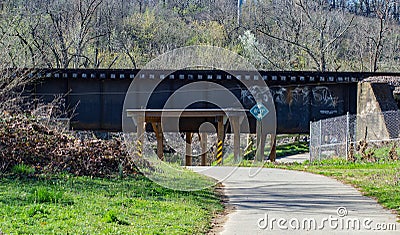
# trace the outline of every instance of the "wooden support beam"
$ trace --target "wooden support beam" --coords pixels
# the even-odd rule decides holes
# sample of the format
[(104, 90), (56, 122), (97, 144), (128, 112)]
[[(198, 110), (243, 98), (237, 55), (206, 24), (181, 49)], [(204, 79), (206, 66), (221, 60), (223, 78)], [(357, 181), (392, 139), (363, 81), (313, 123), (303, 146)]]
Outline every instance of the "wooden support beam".
[(139, 115), (136, 117), (137, 127), (137, 132), (136, 155), (141, 158), (142, 158), (143, 152), (144, 134), (145, 132), (145, 118), (144, 113), (143, 115)]
[(275, 162), (276, 160), (276, 135), (271, 135), (271, 141), (272, 145), (269, 159), (270, 159), (271, 162)]
[(192, 145), (191, 147), (192, 141), (192, 133), (190, 132), (186, 132), (186, 148), (185, 165), (188, 166), (192, 166)]
[(263, 161), (265, 156), (264, 157), (265, 142), (266, 138), (265, 133), (262, 133), (262, 123), (261, 121), (257, 121), (257, 127), (256, 131), (257, 135), (257, 142), (256, 149), (257, 147), (256, 156), (256, 161)]
[(240, 145), (240, 128), (239, 117), (235, 116), (233, 117), (231, 117), (231, 121), (233, 129), (234, 135), (234, 159), (235, 163), (238, 163), (241, 158)]
[(265, 151), (266, 141), (266, 137), (267, 137), (265, 133), (262, 133), (260, 137), (260, 156), (261, 161), (264, 161), (265, 159)]
[(136, 117), (137, 123), (137, 134), (138, 138), (143, 138), (143, 135), (145, 131), (145, 119), (144, 115), (142, 116), (143, 115), (139, 115)]
[(207, 163), (206, 162), (208, 149), (207, 148), (207, 133), (200, 133), (201, 150), (202, 151), (201, 158), (201, 166), (206, 166)]
[(163, 132), (161, 127), (161, 123), (159, 122), (152, 122), (152, 126), (154, 131), (156, 135), (157, 143), (157, 155), (160, 160), (164, 160), (163, 149), (164, 149), (163, 140)]
[(163, 137), (163, 133), (164, 132), (160, 131), (158, 136), (157, 137), (157, 156), (158, 156), (160, 160), (164, 161), (164, 150)]

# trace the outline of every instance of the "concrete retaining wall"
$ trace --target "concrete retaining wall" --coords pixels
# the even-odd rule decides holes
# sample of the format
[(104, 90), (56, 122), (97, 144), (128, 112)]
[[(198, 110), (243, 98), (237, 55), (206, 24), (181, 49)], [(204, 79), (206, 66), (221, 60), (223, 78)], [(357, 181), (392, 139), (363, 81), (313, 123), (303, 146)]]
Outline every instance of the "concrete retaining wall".
[(364, 138), (372, 140), (381, 139), (398, 138), (398, 130), (388, 120), (393, 120), (393, 116), (389, 118), (390, 114), (382, 114), (388, 111), (394, 111), (398, 109), (397, 104), (393, 96), (393, 91), (387, 83), (380, 83), (362, 82), (358, 84), (357, 111), (357, 132), (356, 139), (360, 140)]

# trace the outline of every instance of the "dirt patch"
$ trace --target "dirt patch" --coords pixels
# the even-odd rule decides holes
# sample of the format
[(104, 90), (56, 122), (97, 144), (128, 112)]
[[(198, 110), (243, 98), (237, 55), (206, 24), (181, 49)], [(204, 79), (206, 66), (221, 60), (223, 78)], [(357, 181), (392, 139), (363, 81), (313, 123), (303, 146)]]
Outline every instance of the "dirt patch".
[(223, 227), (228, 218), (228, 215), (236, 210), (236, 207), (230, 204), (229, 205), (229, 200), (228, 196), (226, 196), (225, 192), (225, 188), (223, 184), (219, 183), (216, 188), (215, 190), (218, 195), (219, 195), (224, 206), (224, 210), (220, 212), (215, 215), (214, 216), (211, 223), (212, 229), (206, 234), (211, 235), (219, 234), (223, 231)]

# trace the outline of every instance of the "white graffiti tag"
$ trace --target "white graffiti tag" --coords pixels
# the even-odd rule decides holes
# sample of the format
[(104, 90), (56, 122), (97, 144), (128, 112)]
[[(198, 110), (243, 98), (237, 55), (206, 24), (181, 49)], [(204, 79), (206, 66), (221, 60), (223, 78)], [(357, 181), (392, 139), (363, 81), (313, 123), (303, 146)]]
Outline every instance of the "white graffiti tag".
[(258, 86), (254, 86), (247, 90), (241, 90), (241, 99), (243, 103), (255, 104), (257, 100), (262, 100), (266, 102), (270, 99), (273, 99), (276, 104), (289, 105), (295, 104), (319, 106), (325, 106), (334, 108), (338, 106), (339, 101), (339, 97), (334, 96), (332, 92), (328, 87), (322, 86), (313, 87), (313, 88), (307, 86), (294, 88), (286, 87), (278, 86), (280, 87), (275, 87), (270, 90), (272, 97), (269, 97), (268, 89), (264, 88), (259, 88)]
[(256, 101), (262, 101), (266, 103), (271, 99), (269, 94), (270, 90), (266, 87), (253, 86), (249, 88), (251, 89), (245, 90), (241, 90), (241, 100), (245, 103), (249, 102), (250, 103), (254, 104), (258, 102)]
[(331, 107), (336, 107), (338, 103), (339, 99), (338, 97), (335, 97), (329, 89), (330, 88), (326, 87), (319, 86), (312, 89), (313, 96), (313, 105), (319, 106), (320, 105), (325, 105)]

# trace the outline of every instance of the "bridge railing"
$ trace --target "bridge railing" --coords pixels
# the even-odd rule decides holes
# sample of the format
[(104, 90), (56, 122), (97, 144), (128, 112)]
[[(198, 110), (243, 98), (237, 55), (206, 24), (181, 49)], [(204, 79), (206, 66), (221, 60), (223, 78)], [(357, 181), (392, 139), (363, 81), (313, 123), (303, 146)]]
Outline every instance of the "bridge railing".
[[(370, 160), (381, 158), (394, 157), (393, 154), (397, 156), (400, 152), (397, 146), (400, 146), (400, 110), (394, 110), (385, 112), (354, 115), (349, 114), (333, 118), (316, 121), (310, 123), (310, 161), (321, 160), (329, 158), (345, 158), (349, 160), (359, 159), (360, 158)], [(388, 152), (392, 150), (391, 154)]]

